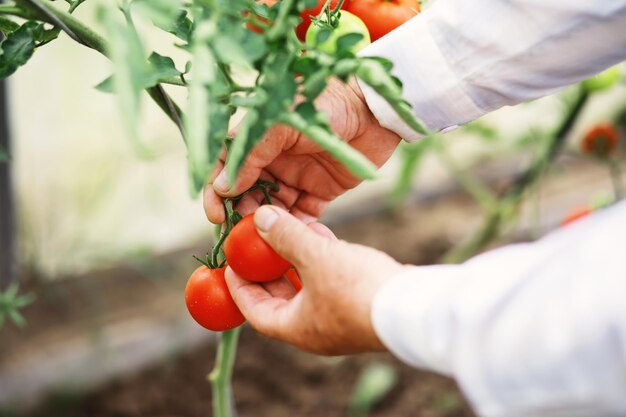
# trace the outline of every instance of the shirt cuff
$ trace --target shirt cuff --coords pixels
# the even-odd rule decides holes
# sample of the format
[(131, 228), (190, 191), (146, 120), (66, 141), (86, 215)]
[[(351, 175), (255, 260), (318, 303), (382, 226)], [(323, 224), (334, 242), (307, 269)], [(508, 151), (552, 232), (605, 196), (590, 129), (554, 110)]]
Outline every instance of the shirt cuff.
[(437, 307), (447, 306), (451, 288), (455, 287), (461, 278), (462, 265), (435, 265), (422, 267), (411, 267), (396, 275), (378, 291), (373, 301), (371, 316), (374, 330), (381, 341), (394, 355), (406, 363), (414, 367), (426, 369), (446, 375), (452, 375), (451, 355), (448, 351), (453, 344), (449, 340), (453, 334), (450, 330), (450, 314)]
[[(383, 57), (391, 61), (394, 65), (392, 73), (403, 82), (403, 96), (411, 105), (415, 113), (426, 125), (430, 130), (441, 131), (448, 131), (459, 125), (481, 117), (485, 112), (478, 108), (470, 97), (464, 90), (459, 80), (445, 58), (429, 29), (430, 12), (427, 10), (362, 50), (358, 55)], [(369, 108), (382, 126), (396, 133), (409, 143), (423, 137), (404, 123), (388, 103), (362, 80), (358, 80), (359, 84)]]

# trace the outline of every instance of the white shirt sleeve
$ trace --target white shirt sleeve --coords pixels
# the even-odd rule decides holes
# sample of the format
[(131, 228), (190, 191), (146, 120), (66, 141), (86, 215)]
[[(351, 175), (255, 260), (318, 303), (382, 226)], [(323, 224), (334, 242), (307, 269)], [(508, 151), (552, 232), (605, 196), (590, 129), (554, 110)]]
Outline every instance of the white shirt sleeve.
[(555, 232), (534, 243), (512, 245), (477, 256), (464, 264), (411, 268), (392, 279), (376, 295), (372, 310), (372, 318), (375, 331), (390, 351), (408, 364), (453, 376), (480, 416), (506, 417), (581, 416), (626, 416), (626, 201)]
[[(394, 73), (403, 83), (405, 97), (419, 117), (434, 131), (465, 123), (503, 106), (516, 104), (550, 94), (566, 86), (586, 78), (626, 59), (626, 0), (436, 0), (433, 6), (363, 50), (362, 55), (386, 57), (394, 63)], [(417, 139), (418, 135), (402, 122), (388, 104), (364, 83), (360, 83), (368, 105), (381, 124), (409, 141)]]

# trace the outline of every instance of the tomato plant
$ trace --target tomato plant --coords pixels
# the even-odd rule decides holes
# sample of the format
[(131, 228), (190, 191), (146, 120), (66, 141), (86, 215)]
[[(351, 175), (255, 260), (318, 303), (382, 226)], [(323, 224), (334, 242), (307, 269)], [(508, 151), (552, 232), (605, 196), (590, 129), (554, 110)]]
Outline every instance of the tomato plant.
[(419, 0), (347, 0), (347, 10), (362, 19), (368, 28), (372, 41), (375, 41), (415, 16), (421, 11)]
[[(99, 90), (115, 94), (123, 123), (135, 148), (142, 153), (149, 151), (143, 142), (140, 126), (143, 93), (147, 93), (179, 131), (186, 149), (191, 192), (195, 197), (205, 185), (221, 154), (227, 148), (226, 169), (228, 180), (232, 183), (251, 152), (273, 125), (282, 124), (301, 132), (340, 162), (354, 175), (363, 179), (374, 178), (377, 168), (366, 157), (335, 134), (325, 113), (317, 109), (316, 100), (331, 79), (346, 83), (355, 76), (379, 94), (408, 126), (422, 134), (430, 133), (402, 97), (402, 87), (392, 75), (392, 63), (382, 58), (356, 56), (351, 48), (359, 36), (343, 35), (340, 47), (330, 52), (302, 43), (310, 18), (327, 3), (320, 0), (290, 0), (257, 2), (250, 0), (127, 0), (96, 2), (81, 0), (6, 0), (0, 6), (0, 30), (5, 38), (0, 45), (0, 78), (6, 78), (28, 62), (35, 53), (62, 34), (78, 44), (97, 51), (111, 61), (112, 74), (98, 85)], [(222, 334), (218, 356), (211, 380), (214, 390), (214, 416), (219, 417), (232, 416), (233, 406), (229, 386), (237, 337), (237, 328)], [(149, 35), (143, 32), (155, 27), (168, 35), (180, 53), (175, 59), (152, 49)], [(195, 317), (213, 329), (234, 325), (240, 318), (234, 312), (226, 324), (212, 322), (218, 315), (205, 316), (194, 310)], [(214, 288), (224, 290), (219, 306), (227, 306), (226, 288), (219, 272), (206, 272), (205, 282), (217, 282)], [(269, 266), (280, 271), (264, 274), (256, 279), (277, 278), (289, 267), (279, 260)], [(243, 114), (240, 128), (234, 137), (229, 136), (229, 125), (235, 113)], [(223, 266), (218, 244), (206, 264), (214, 268)], [(187, 103), (181, 107), (172, 96), (171, 89), (182, 89)], [(78, 8), (86, 9), (92, 5), (93, 16), (84, 19), (73, 14)], [(233, 228), (233, 200), (225, 204), (230, 210), (226, 232)], [(92, 28), (94, 17), (105, 32), (101, 34)], [(341, 0), (329, 3), (335, 12)]]
[[(347, 49), (353, 53), (357, 52), (364, 47), (370, 44), (370, 36), (367, 27), (362, 20), (353, 14), (342, 10), (337, 26), (333, 28), (326, 25), (319, 25), (314, 22), (309, 27), (306, 34), (306, 43), (310, 46), (315, 46), (320, 50), (328, 53), (333, 54), (339, 49)], [(347, 48), (341, 48), (340, 43), (345, 40), (350, 41), (349, 37), (357, 35)]]
[(231, 296), (225, 281), (224, 274), (225, 268), (210, 269), (206, 266), (202, 265), (193, 272), (188, 281), (185, 290), (185, 300), (187, 308), (189, 312), (196, 322), (205, 328), (214, 331), (223, 331), (232, 329), (239, 326), (245, 322), (245, 318), (241, 313)]
[(228, 264), (238, 275), (247, 280), (259, 282), (265, 282), (277, 279), (289, 269), (290, 263), (277, 254), (260, 236), (254, 224), (254, 214), (249, 214), (241, 219), (234, 227), (226, 239), (224, 245), (224, 253)]

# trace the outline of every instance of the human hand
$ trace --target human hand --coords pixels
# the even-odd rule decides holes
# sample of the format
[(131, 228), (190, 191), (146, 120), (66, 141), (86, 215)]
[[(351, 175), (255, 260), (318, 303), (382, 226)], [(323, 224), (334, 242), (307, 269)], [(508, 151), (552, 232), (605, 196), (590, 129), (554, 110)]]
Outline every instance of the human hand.
[(261, 284), (244, 280), (227, 267), (225, 276), (230, 292), (241, 311), (251, 325), (262, 334), (294, 345), (303, 350), (321, 354), (334, 355), (381, 350), (385, 349), (373, 330), (370, 316), (372, 301), (377, 291), (388, 278), (405, 268), (386, 254), (370, 248), (337, 240), (329, 229), (318, 223), (313, 223), (308, 226), (285, 211), (274, 206), (264, 205), (255, 212), (255, 224), (261, 236), (282, 256), (294, 265), (303, 283), (303, 288), (298, 294), (284, 277), (276, 281)]
[[(207, 217), (212, 222), (218, 224), (225, 221), (222, 197), (235, 197), (250, 188), (259, 178), (276, 182), (280, 189), (278, 193), (273, 193), (273, 203), (288, 210), (295, 216), (308, 223), (317, 220), (330, 201), (362, 182), (358, 178), (319, 146), (292, 128), (282, 125), (276, 125), (269, 130), (265, 137), (250, 154), (241, 170), (234, 186), (229, 188), (224, 167), (225, 153), (221, 157), (213, 177), (204, 192), (204, 206)], [(368, 107), (354, 78), (347, 84), (332, 79), (327, 88), (316, 101), (317, 107), (328, 115), (332, 130), (379, 167), (387, 161), (400, 141), (396, 134), (380, 126)], [(254, 192), (245, 195), (238, 205), (238, 210), (243, 213), (253, 212), (258, 206), (263, 197), (261, 193)]]

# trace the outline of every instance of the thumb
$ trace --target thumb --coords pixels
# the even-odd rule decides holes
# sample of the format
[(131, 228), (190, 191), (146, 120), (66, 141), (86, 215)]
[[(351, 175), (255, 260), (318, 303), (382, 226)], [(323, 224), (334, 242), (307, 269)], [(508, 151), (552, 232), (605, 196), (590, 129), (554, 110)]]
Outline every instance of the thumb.
[(260, 235), (277, 253), (290, 262), (297, 268), (309, 264), (322, 256), (333, 242), (333, 240), (321, 235), (301, 221), (282, 209), (272, 205), (263, 205), (256, 210), (254, 217), (255, 225)]

